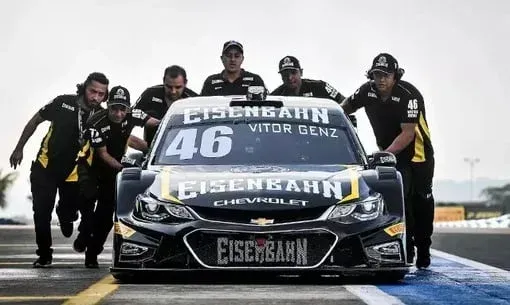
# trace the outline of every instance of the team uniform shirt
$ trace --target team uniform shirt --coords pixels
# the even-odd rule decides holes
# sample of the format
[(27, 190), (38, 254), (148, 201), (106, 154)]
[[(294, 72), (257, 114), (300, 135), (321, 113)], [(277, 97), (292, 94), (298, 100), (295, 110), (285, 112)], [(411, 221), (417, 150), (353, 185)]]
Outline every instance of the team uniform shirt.
[[(171, 104), (165, 101), (165, 92), (164, 85), (158, 85), (147, 88), (138, 99), (132, 109), (139, 109), (143, 111), (152, 117), (160, 120), (163, 118)], [(182, 95), (182, 98), (193, 97), (198, 96), (198, 94), (188, 88), (185, 88)]]
[(80, 153), (80, 157), (86, 159), (88, 164), (98, 173), (114, 173), (114, 170), (107, 165), (102, 159), (94, 153), (94, 149), (102, 147), (106, 147), (108, 153), (115, 159), (120, 162), (127, 149), (127, 142), (132, 130), (136, 126), (144, 126), (151, 117), (141, 110), (135, 109), (128, 113), (124, 121), (120, 123), (114, 123), (109, 120), (108, 115), (108, 110), (106, 109), (97, 113), (87, 122), (86, 143)]
[(431, 141), (429, 128), (427, 123), (423, 97), (419, 91), (411, 84), (400, 79), (393, 88), (391, 95), (387, 100), (383, 102), (378, 93), (374, 82), (370, 81), (361, 86), (352, 96), (348, 97), (350, 105), (355, 109), (364, 108), (375, 134), (377, 145), (383, 149), (387, 149), (401, 132), (401, 123), (412, 123), (417, 124), (415, 131), (415, 138), (408, 146), (397, 155), (398, 161), (424, 162), (433, 158), (433, 149)]
[[(165, 99), (165, 92), (164, 85), (158, 85), (147, 88), (138, 99), (132, 109), (139, 109), (143, 111), (152, 117), (161, 120), (164, 116), (171, 105), (171, 103), (167, 103)], [(157, 128), (144, 128), (144, 140), (150, 145), (155, 135)], [(182, 98), (193, 97), (198, 96), (198, 94), (189, 88), (185, 88), (182, 95)]]
[[(270, 95), (283, 96), (302, 96), (309, 97), (326, 98), (331, 99), (335, 101), (340, 104), (345, 98), (342, 94), (328, 83), (323, 81), (319, 80), (302, 79), (302, 84), (298, 94), (296, 95), (294, 90), (290, 90), (289, 88), (284, 85), (282, 85), (275, 89)], [(349, 115), (348, 117), (351, 122), (356, 126), (357, 122), (354, 115)]]
[(51, 122), (51, 124), (41, 143), (37, 156), (36, 161), (40, 163), (42, 167), (50, 171), (58, 180), (73, 181), (77, 181), (77, 177), (76, 172), (72, 170), (75, 166), (76, 156), (80, 149), (87, 119), (95, 112), (99, 111), (101, 108), (89, 111), (80, 106), (78, 101), (79, 97), (76, 95), (62, 95), (57, 97), (40, 109), (38, 113), (42, 118)]
[(249, 86), (261, 86), (266, 87), (262, 79), (259, 75), (241, 69), (241, 76), (231, 83), (224, 77), (223, 72), (218, 74), (210, 75), (204, 82), (202, 90), (200, 95), (205, 96), (211, 96), (242, 95), (246, 95)]
[(328, 98), (336, 101), (340, 103), (346, 98), (336, 90), (336, 89), (326, 82), (319, 80), (302, 79), (302, 84), (298, 94), (296, 95), (295, 92), (284, 85), (282, 85), (275, 89), (270, 95), (284, 96), (302, 96), (309, 97)]

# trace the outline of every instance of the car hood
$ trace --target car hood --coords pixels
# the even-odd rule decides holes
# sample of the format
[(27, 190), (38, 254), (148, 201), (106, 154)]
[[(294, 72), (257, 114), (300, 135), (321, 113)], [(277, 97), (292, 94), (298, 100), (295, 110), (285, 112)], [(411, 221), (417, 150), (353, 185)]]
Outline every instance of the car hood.
[(211, 207), (246, 210), (285, 209), (297, 209), (318, 207), (361, 200), (369, 196), (369, 189), (361, 174), (362, 168), (358, 166), (345, 166), (341, 165), (327, 166), (315, 166), (169, 166), (154, 168), (158, 173), (149, 189), (150, 194), (162, 201), (199, 207)]

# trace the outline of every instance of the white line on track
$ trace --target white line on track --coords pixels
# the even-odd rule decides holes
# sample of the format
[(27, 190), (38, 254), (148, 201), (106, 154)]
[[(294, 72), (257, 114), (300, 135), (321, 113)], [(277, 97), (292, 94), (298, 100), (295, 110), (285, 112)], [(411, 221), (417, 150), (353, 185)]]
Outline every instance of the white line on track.
[(456, 262), (476, 269), (492, 273), (496, 273), (500, 276), (510, 279), (510, 272), (503, 269), (498, 268), (465, 258), (444, 252), (435, 249), (431, 249), (431, 255)]
[(381, 290), (375, 286), (369, 285), (344, 285), (345, 289), (351, 293), (356, 296), (368, 305), (403, 305), (404, 303), (397, 298), (386, 293)]

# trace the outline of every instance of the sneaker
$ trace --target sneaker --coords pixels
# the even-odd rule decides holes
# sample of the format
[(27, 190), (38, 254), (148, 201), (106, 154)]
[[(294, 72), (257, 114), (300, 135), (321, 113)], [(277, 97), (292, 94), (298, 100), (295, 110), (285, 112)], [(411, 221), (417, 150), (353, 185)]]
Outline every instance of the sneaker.
[(86, 254), (85, 259), (85, 267), (88, 268), (92, 268), (96, 269), (100, 267), (99, 266), (97, 259), (97, 255), (94, 255)]
[(59, 223), (60, 229), (64, 237), (68, 237), (67, 238), (72, 236), (74, 227), (73, 222), (61, 222)]
[(87, 246), (86, 241), (81, 235), (77, 235), (79, 236), (74, 240), (73, 245), (73, 249), (77, 252), (81, 253), (85, 251)]
[(36, 268), (46, 268), (51, 267), (52, 262), (52, 258), (50, 257), (38, 257), (34, 263), (33, 262), (33, 267)]
[(429, 267), (431, 263), (430, 253), (422, 253), (418, 252), (418, 254), (416, 262), (416, 267), (419, 269), (425, 269)]

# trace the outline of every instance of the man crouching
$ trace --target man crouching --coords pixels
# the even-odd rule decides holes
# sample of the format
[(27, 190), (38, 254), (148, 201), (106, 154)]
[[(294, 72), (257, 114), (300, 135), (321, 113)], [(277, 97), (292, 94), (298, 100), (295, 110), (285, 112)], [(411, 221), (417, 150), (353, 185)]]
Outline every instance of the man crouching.
[[(73, 245), (76, 252), (85, 252), (85, 267), (90, 268), (98, 268), (97, 256), (103, 251), (104, 244), (113, 225), (113, 216), (115, 201), (115, 181), (117, 173), (122, 170), (121, 160), (126, 151), (126, 145), (134, 126), (149, 127), (155, 127), (161, 122), (138, 109), (130, 111), (130, 95), (127, 89), (117, 85), (110, 92), (107, 108), (97, 113), (87, 121), (86, 142), (80, 152), (78, 160), (78, 173), (80, 188), (79, 201), (81, 216), (81, 221), (78, 229), (79, 233)], [(97, 199), (97, 205), (93, 206)]]

